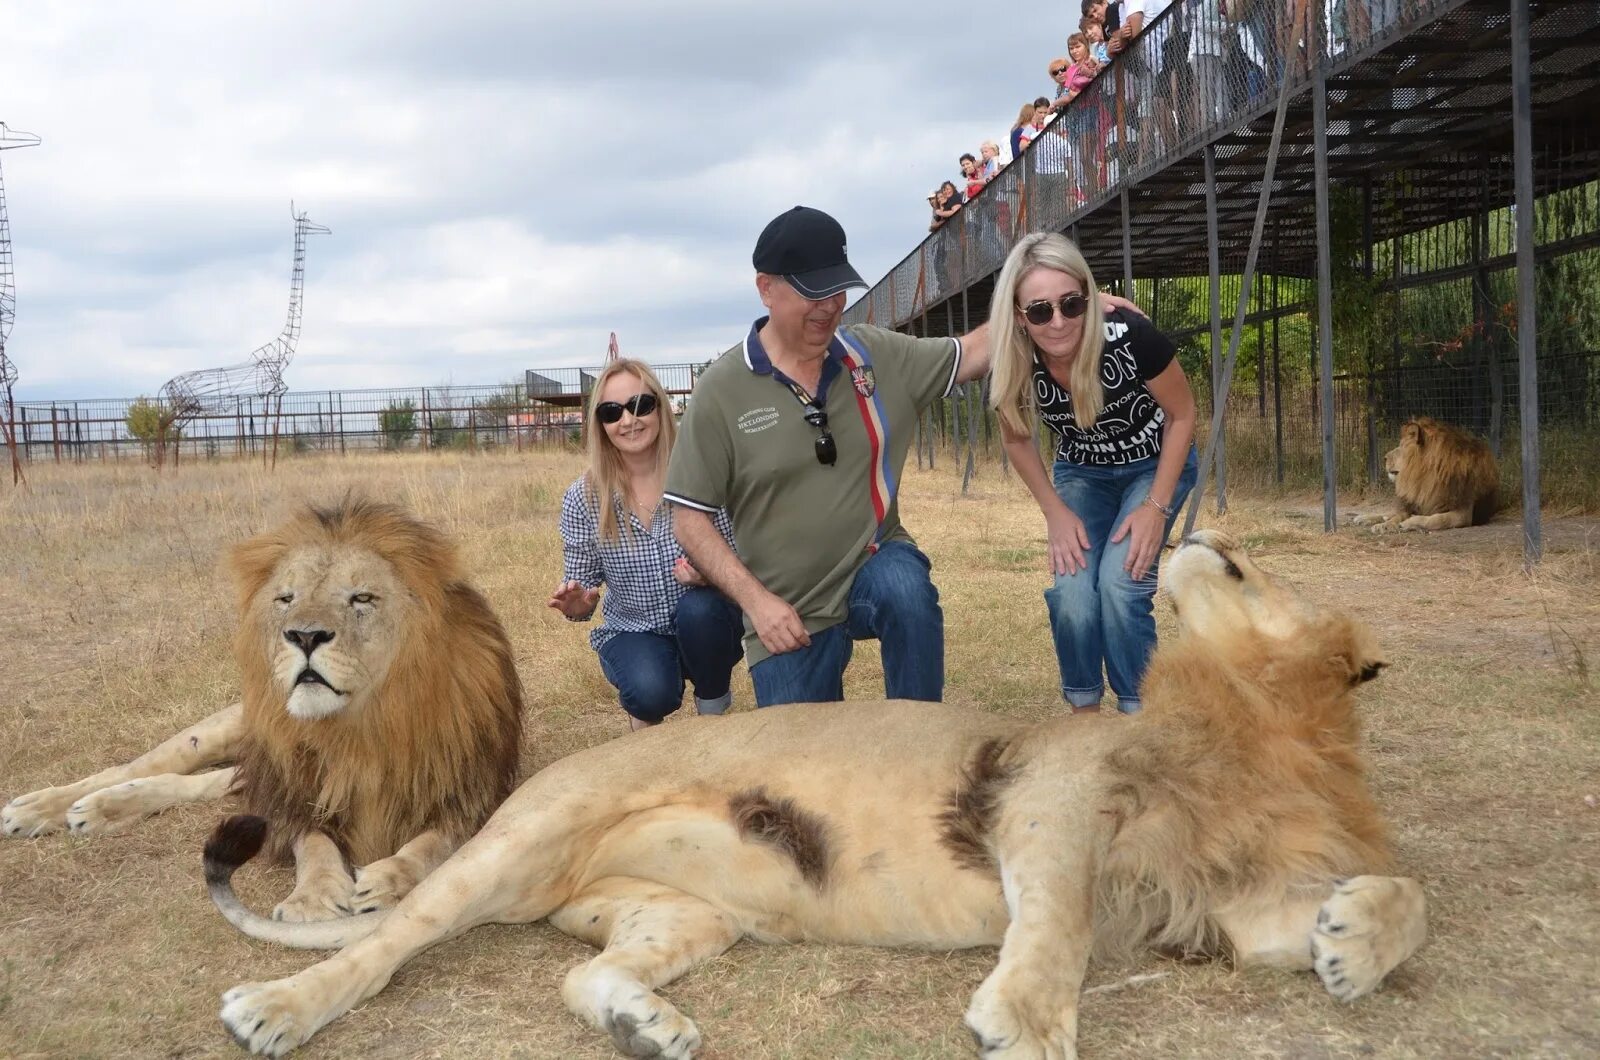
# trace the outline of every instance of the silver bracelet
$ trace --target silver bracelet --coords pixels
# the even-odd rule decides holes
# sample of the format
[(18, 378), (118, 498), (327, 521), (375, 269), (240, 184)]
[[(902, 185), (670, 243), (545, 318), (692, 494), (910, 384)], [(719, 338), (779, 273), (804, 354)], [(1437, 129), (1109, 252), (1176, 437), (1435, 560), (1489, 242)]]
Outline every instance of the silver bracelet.
[(1171, 518), (1175, 513), (1174, 507), (1170, 505), (1164, 505), (1157, 501), (1151, 496), (1147, 495), (1145, 499), (1146, 503), (1152, 506), (1162, 513), (1166, 517)]

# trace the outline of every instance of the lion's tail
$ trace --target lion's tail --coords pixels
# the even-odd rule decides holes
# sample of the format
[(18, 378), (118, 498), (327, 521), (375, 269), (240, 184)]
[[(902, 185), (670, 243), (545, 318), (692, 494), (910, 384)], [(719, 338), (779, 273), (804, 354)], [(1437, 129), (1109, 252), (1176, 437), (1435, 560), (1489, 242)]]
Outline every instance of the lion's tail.
[(290, 923), (264, 917), (247, 908), (234, 893), (230, 882), (234, 872), (258, 853), (264, 844), (269, 823), (259, 816), (237, 815), (224, 820), (205, 844), (203, 859), (205, 880), (211, 899), (223, 916), (240, 931), (253, 938), (300, 949), (338, 949), (366, 937), (386, 915), (382, 911), (318, 922)]

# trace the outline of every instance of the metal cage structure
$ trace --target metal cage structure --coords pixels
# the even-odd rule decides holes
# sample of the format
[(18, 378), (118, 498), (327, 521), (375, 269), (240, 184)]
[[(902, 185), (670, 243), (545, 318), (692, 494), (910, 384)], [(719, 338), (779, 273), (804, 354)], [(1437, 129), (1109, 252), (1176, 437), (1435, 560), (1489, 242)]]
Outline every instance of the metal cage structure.
[(250, 352), (249, 360), (232, 366), (184, 372), (165, 383), (160, 390), (157, 461), (162, 461), (168, 440), (177, 438), (199, 418), (232, 414), (242, 398), (263, 399), (270, 410), (276, 402), (279, 417), (282, 398), (288, 389), (284, 373), (294, 357), (301, 331), (304, 276), (307, 239), (308, 234), (330, 234), (331, 229), (310, 220), (306, 212), (297, 212), (291, 202), (291, 217), (294, 222), (294, 249), (287, 319), (278, 337)]
[[(14, 415), (13, 388), (19, 373), (5, 350), (15, 318), (15, 291), (13, 258), (3, 171), (0, 171), (0, 388), (3, 392), (5, 406), (4, 441), (8, 451), (14, 486), (22, 481), (23, 473), (13, 429)], [(13, 129), (0, 120), (0, 151), (37, 146), (42, 142), (38, 135)]]

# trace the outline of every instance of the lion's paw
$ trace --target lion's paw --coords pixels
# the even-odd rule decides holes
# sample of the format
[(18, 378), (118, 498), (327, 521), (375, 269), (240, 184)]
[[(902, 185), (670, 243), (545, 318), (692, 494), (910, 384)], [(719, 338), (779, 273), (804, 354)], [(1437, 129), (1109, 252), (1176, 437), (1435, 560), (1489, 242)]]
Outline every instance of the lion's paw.
[(269, 1057), (281, 1057), (310, 1038), (321, 1025), (302, 1011), (288, 979), (270, 983), (248, 983), (237, 986), (224, 993), (220, 1018), (240, 1046), (250, 1052)]
[(1350, 512), (1349, 519), (1352, 525), (1360, 527), (1370, 526), (1383, 523), (1387, 517), (1380, 514), (1365, 514), (1354, 512)]
[(1376, 989), (1387, 973), (1417, 950), (1426, 935), (1425, 901), (1420, 885), (1409, 879), (1372, 876), (1360, 876), (1340, 883), (1321, 907), (1311, 941), (1314, 968), (1330, 993), (1339, 1000), (1352, 1001)]
[(351, 915), (353, 911), (352, 900), (353, 882), (346, 874), (340, 873), (321, 873), (298, 884), (288, 897), (276, 906), (272, 914), (273, 919), (289, 922), (323, 921)]
[(80, 798), (67, 809), (65, 817), (66, 826), (74, 835), (109, 834), (122, 831), (167, 805), (165, 800), (152, 800), (149, 796), (149, 785), (140, 780), (133, 780), (98, 790)]
[(1033, 1027), (1021, 1007), (1006, 999), (999, 990), (986, 982), (973, 997), (964, 1018), (983, 1060), (1076, 1060), (1075, 1028), (1063, 1025), (1043, 1034)]
[(17, 838), (31, 838), (63, 830), (67, 827), (66, 812), (82, 792), (75, 786), (46, 788), (16, 797), (0, 810), (0, 835)]
[(641, 988), (622, 997), (613, 997), (600, 1014), (603, 1027), (609, 1032), (617, 1048), (625, 1055), (638, 1058), (660, 1058), (664, 1060), (690, 1060), (701, 1044), (700, 1034), (693, 1022), (662, 998)]
[(370, 864), (357, 870), (354, 889), (350, 899), (351, 907), (356, 913), (366, 913), (391, 908), (407, 895), (419, 882), (414, 873), (402, 862), (395, 858), (387, 858)]

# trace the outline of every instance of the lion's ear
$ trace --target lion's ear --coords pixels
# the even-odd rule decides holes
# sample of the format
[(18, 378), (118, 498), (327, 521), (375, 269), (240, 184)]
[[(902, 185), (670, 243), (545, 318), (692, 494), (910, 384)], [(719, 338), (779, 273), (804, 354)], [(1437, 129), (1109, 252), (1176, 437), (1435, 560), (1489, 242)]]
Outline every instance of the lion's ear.
[(268, 583), (287, 550), (287, 544), (278, 533), (266, 533), (236, 544), (227, 554), (227, 568), (233, 579), (242, 607)]
[(1389, 665), (1374, 636), (1366, 626), (1352, 620), (1348, 630), (1346, 642), (1339, 655), (1347, 676), (1349, 685), (1353, 687), (1375, 679), (1382, 670)]

